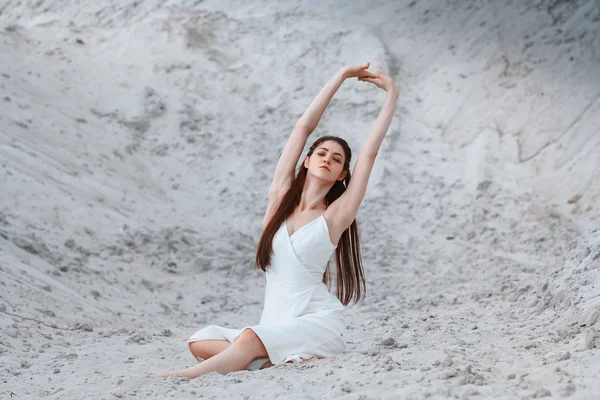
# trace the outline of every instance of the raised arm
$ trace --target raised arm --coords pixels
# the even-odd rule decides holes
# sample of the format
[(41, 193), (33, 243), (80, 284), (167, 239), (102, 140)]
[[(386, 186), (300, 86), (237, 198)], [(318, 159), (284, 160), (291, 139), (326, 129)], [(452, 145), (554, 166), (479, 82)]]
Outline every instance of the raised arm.
[(317, 126), (326, 108), (344, 80), (343, 74), (339, 70), (327, 83), (309, 105), (307, 109), (296, 123), (288, 140), (284, 147), (277, 163), (273, 179), (269, 191), (269, 197), (276, 196), (281, 192), (285, 192), (293, 180), (295, 172), (295, 168), (308, 138)]
[(331, 100), (346, 78), (354, 77), (376, 77), (377, 75), (366, 70), (371, 63), (367, 63), (362, 65), (348, 66), (341, 69), (331, 78), (312, 101), (305, 112), (296, 123), (288, 140), (284, 147), (277, 163), (273, 179), (269, 189), (269, 201), (263, 223), (265, 223), (270, 219), (270, 212), (274, 203), (286, 192), (294, 179), (296, 166), (308, 138), (317, 126)]
[(371, 82), (380, 88), (386, 90), (386, 96), (384, 104), (359, 154), (347, 188), (343, 194), (329, 206), (330, 211), (328, 212), (332, 223), (336, 225), (337, 231), (344, 231), (350, 226), (356, 217), (360, 205), (364, 197), (369, 177), (382, 142), (387, 132), (394, 115), (399, 95), (399, 88), (393, 80), (379, 72), (377, 78), (367, 77), (359, 77), (359, 81)]
[(347, 66), (339, 70), (330, 80), (319, 93), (311, 103), (305, 112), (298, 121), (296, 125), (304, 127), (310, 134), (317, 126), (324, 112), (334, 95), (345, 80), (352, 77), (376, 77), (376, 74), (367, 71), (371, 63), (368, 62), (362, 65)]

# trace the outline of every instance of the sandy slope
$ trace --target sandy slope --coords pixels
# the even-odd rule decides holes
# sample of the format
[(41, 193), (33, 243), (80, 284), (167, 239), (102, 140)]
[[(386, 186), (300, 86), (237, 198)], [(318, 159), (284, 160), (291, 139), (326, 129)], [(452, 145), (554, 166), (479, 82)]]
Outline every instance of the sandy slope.
[[(395, 2), (313, 2), (289, 3), (217, 1), (121, 2), (18, 1), (0, 7), (0, 385), (3, 397), (14, 391), (18, 398), (317, 398), (555, 398), (594, 399), (600, 391), (599, 287), (600, 251), (600, 79), (600, 9), (595, 1), (468, 2), (423, 0)], [(380, 152), (358, 220), (368, 284), (367, 301), (350, 309), (348, 351), (332, 361), (221, 375), (214, 373), (195, 380), (152, 378), (154, 372), (193, 364), (184, 340), (206, 323), (235, 327), (259, 321), (265, 278), (252, 268), (273, 167), (294, 123), (331, 74), (344, 64), (368, 61), (392, 75), (403, 88), (397, 115)], [(347, 139), (357, 154), (382, 104), (383, 94), (372, 87), (348, 81), (337, 94), (314, 135), (337, 134)]]

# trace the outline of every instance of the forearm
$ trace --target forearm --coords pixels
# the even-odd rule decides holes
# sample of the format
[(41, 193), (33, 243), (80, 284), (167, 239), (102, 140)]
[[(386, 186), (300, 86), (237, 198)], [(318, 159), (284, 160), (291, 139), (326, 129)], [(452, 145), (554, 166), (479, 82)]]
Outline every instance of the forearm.
[(297, 125), (301, 125), (311, 132), (316, 128), (326, 109), (334, 95), (343, 83), (345, 79), (342, 69), (335, 74), (312, 101), (305, 112), (297, 122)]
[(396, 91), (387, 92), (386, 94), (385, 102), (362, 148), (361, 154), (370, 154), (374, 155), (378, 153), (382, 142), (387, 132), (393, 118), (396, 108), (397, 102), (399, 95)]

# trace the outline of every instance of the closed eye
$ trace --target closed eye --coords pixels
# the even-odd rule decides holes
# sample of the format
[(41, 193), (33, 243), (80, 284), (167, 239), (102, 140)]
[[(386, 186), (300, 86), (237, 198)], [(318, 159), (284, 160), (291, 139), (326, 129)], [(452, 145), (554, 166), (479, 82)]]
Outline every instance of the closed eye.
[[(335, 161), (339, 163), (341, 162), (341, 160), (336, 158), (334, 158), (334, 162)], [(326, 154), (324, 153), (316, 153), (320, 156), (324, 156)]]

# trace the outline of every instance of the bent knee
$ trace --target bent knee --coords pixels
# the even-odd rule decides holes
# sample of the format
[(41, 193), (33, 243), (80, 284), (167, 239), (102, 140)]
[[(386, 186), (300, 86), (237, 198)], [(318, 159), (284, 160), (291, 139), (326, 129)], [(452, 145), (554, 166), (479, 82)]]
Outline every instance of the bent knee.
[(243, 347), (248, 350), (256, 357), (267, 357), (268, 355), (263, 343), (259, 336), (251, 329), (247, 327), (234, 341), (234, 345), (238, 346)]
[(262, 343), (260, 339), (256, 333), (250, 328), (246, 328), (236, 339), (235, 337), (234, 343), (243, 344), (255, 344), (258, 342)]
[(226, 340), (209, 339), (205, 339), (187, 343), (192, 354), (198, 359), (199, 358), (205, 360), (225, 350), (230, 346), (230, 342)]

